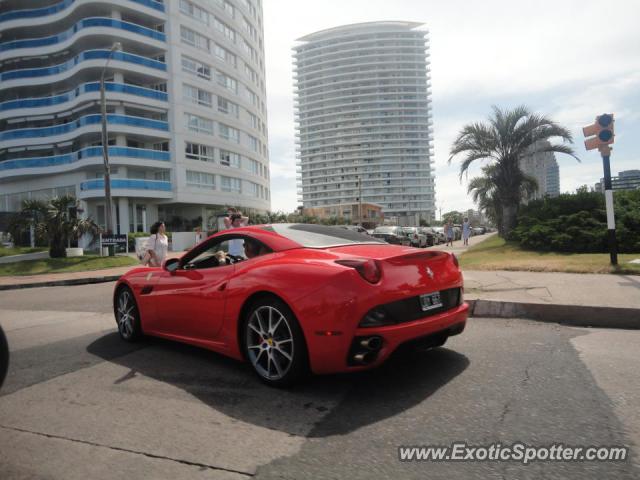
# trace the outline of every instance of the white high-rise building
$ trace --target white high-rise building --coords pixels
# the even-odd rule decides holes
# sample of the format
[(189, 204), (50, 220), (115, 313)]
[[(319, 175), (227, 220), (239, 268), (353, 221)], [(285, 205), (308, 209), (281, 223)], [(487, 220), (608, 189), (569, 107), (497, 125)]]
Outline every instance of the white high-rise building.
[(294, 49), (298, 177), (299, 194), (304, 208), (330, 207), (358, 203), (360, 188), (363, 202), (382, 205), (384, 216), (398, 217), (402, 223), (417, 224), (420, 219), (429, 220), (434, 218), (434, 177), (432, 167), (432, 122), (428, 44), (427, 31), (418, 29), (422, 24), (409, 22), (383, 21), (342, 26), (314, 33), (301, 38)]
[(0, 2), (0, 212), (18, 211), (23, 199), (43, 199), (70, 193), (81, 201), (82, 212), (105, 226), (105, 210), (99, 82), (105, 65), (107, 117), (114, 223), (118, 232), (147, 231), (151, 223), (161, 218), (173, 229), (210, 228), (227, 206), (238, 206), (249, 212), (270, 210), (269, 173), (262, 8), (261, 0), (31, 0), (7, 0)]
[(531, 147), (530, 154), (522, 158), (520, 162), (520, 168), (528, 175), (535, 178), (538, 184), (538, 189), (530, 198), (530, 200), (544, 198), (545, 196), (554, 197), (560, 195), (560, 188), (559, 167), (557, 161), (553, 152), (547, 152), (539, 151), (544, 147), (551, 144), (547, 141), (541, 141)]

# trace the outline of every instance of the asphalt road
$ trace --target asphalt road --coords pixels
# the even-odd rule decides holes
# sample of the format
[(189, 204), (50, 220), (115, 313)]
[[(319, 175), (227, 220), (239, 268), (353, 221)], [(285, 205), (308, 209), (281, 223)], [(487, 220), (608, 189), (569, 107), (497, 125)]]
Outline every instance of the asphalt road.
[(461, 478), (468, 479), (640, 478), (637, 449), (626, 462), (503, 463), (491, 462), (399, 462), (399, 445), (447, 445), (460, 440), (472, 445), (521, 442), (542, 447), (554, 443), (578, 446), (640, 445), (640, 382), (636, 369), (640, 332), (573, 328), (521, 320), (471, 319), (466, 331), (441, 348), (426, 352), (397, 356), (380, 369), (362, 374), (315, 377), (293, 390), (275, 390), (261, 385), (247, 366), (204, 350), (153, 339), (132, 346), (119, 340), (110, 310), (111, 284), (0, 292), (0, 322), (6, 330), (12, 352), (9, 375), (0, 393), (0, 478), (106, 479), (121, 478), (307, 479)]

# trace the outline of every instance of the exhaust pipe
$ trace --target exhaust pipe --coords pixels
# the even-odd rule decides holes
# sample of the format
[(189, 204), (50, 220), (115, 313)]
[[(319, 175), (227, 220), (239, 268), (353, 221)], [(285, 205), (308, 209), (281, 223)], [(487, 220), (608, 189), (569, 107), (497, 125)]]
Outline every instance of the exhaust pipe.
[(353, 359), (356, 364), (364, 365), (372, 363), (375, 360), (377, 353), (372, 351), (368, 351), (370, 352), (363, 353), (359, 353), (355, 355), (354, 355)]
[(360, 346), (369, 350), (375, 351), (379, 350), (382, 346), (382, 341), (381, 337), (375, 336), (364, 338), (359, 342)]

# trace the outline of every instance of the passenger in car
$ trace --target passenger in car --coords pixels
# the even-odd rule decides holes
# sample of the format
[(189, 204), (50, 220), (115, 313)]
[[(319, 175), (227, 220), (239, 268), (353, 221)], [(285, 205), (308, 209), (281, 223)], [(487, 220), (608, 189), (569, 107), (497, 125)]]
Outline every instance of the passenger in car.
[(261, 245), (254, 241), (250, 240), (245, 240), (244, 245), (244, 252), (247, 259), (250, 259), (263, 254), (267, 253), (266, 249)]

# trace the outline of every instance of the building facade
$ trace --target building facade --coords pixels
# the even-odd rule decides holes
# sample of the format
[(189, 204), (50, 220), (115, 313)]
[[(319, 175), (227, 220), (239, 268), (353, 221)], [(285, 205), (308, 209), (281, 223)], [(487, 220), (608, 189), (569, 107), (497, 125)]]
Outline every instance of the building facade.
[[(640, 170), (628, 170), (626, 171), (620, 171), (617, 176), (611, 177), (612, 186), (612, 190), (631, 190), (640, 189)], [(595, 183), (595, 190), (597, 191), (604, 192), (604, 178), (601, 178), (599, 183)]]
[(545, 196), (554, 197), (560, 195), (560, 182), (559, 167), (557, 161), (553, 152), (549, 152), (539, 151), (551, 144), (546, 141), (540, 141), (531, 148), (530, 154), (521, 159), (520, 167), (524, 173), (536, 179), (538, 185), (538, 189), (534, 194), (530, 196), (529, 200), (544, 198)]
[(237, 206), (249, 211), (270, 210), (269, 173), (262, 8), (260, 0), (66, 0), (29, 2), (29, 10), (21, 0), (6, 0), (0, 6), (0, 211), (18, 211), (24, 199), (44, 199), (69, 193), (79, 199), (82, 214), (105, 226), (104, 172), (101, 135), (100, 78), (104, 72), (114, 225), (117, 232), (147, 231), (151, 223), (161, 218), (172, 229), (210, 228), (227, 206)]
[(429, 221), (434, 218), (435, 206), (432, 161), (432, 120), (428, 44), (427, 31), (417, 29), (422, 24), (409, 22), (373, 22), (338, 27), (311, 34), (299, 39), (294, 51), (295, 105), (299, 199), (305, 209), (353, 204), (361, 201), (382, 205), (384, 215), (404, 219), (403, 223), (418, 224), (421, 219)]

